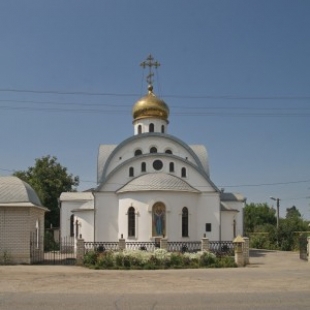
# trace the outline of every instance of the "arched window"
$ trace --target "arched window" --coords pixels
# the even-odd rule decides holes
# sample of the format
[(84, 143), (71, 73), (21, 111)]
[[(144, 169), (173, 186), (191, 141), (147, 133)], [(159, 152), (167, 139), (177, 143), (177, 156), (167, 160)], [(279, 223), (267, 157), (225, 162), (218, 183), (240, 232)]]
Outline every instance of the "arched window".
[(39, 220), (36, 220), (36, 237), (35, 235), (36, 241), (36, 248), (39, 249), (39, 244), (40, 246), (39, 240), (40, 242), (40, 238), (39, 235), (40, 237), (39, 224)]
[(146, 164), (147, 163), (143, 162), (141, 164), (141, 172), (146, 172)]
[(138, 125), (138, 134), (141, 134), (142, 132), (142, 126), (140, 125)]
[(167, 154), (172, 154), (172, 151), (169, 149), (168, 149), (164, 152)]
[(154, 125), (155, 124), (151, 123), (149, 125), (149, 132), (154, 132)]
[(181, 175), (184, 179), (186, 176), (186, 168), (184, 167), (182, 167), (181, 171)]
[(135, 237), (135, 209), (132, 207), (131, 206), (128, 210), (128, 237)]
[(151, 147), (150, 149), (150, 153), (157, 153), (157, 148), (155, 147)]
[(165, 205), (161, 202), (157, 202), (153, 205), (152, 212), (152, 235), (155, 236), (163, 236), (163, 238), (166, 234), (166, 210)]
[(79, 222), (77, 219), (75, 222), (75, 237), (78, 238), (79, 236)]
[(171, 162), (169, 164), (169, 170), (170, 172), (174, 172), (174, 164), (175, 163)]
[(129, 177), (133, 177), (134, 175), (134, 169), (135, 168), (131, 167), (129, 169)]
[(73, 213), (70, 217), (70, 236), (73, 237), (74, 237), (74, 215)]
[(142, 155), (142, 151), (139, 149), (137, 149), (134, 154), (136, 156)]
[(161, 132), (164, 133), (165, 133), (165, 126), (163, 124), (161, 127)]
[(184, 207), (182, 210), (182, 237), (188, 237), (188, 211), (187, 207)]

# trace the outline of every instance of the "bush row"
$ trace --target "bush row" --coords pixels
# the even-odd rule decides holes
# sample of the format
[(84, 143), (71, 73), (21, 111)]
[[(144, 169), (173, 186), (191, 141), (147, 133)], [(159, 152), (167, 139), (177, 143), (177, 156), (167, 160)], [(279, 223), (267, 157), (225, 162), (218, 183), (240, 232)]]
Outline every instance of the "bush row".
[(115, 251), (106, 251), (102, 253), (99, 253), (95, 251), (90, 251), (84, 255), (84, 264), (85, 266), (97, 269), (155, 269), (184, 268), (211, 268), (232, 267), (236, 267), (234, 260), (234, 258), (229, 256), (218, 258), (212, 253), (206, 251), (194, 253), (190, 253), (168, 252), (162, 249), (158, 249), (153, 252), (142, 251), (138, 250), (128, 250), (113, 252)]

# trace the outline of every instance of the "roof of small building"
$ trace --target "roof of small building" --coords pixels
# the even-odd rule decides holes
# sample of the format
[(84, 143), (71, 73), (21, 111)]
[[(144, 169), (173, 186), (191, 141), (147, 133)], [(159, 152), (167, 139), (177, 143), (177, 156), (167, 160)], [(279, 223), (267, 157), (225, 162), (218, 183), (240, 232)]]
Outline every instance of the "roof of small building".
[(61, 193), (60, 197), (60, 201), (68, 201), (79, 200), (77, 201), (86, 200), (94, 200), (94, 198), (92, 192), (88, 191), (89, 192), (65, 192)]
[(231, 208), (230, 206), (225, 203), (221, 201), (220, 203), (221, 211), (232, 212), (239, 212), (239, 210)]
[(246, 200), (246, 198), (242, 195), (238, 193), (231, 193), (221, 192), (220, 195), (220, 200), (223, 201), (234, 201), (245, 202)]
[(43, 207), (39, 198), (34, 190), (29, 184), (14, 176), (5, 176), (0, 178), (0, 206), (21, 207), (29, 207), (33, 206), (38, 207)]
[(117, 193), (120, 193), (134, 191), (151, 191), (149, 190), (171, 191), (192, 192), (199, 193), (200, 191), (192, 187), (188, 183), (181, 179), (175, 176), (169, 174), (161, 173), (151, 173), (149, 174), (145, 174), (136, 178), (129, 182), (117, 191)]

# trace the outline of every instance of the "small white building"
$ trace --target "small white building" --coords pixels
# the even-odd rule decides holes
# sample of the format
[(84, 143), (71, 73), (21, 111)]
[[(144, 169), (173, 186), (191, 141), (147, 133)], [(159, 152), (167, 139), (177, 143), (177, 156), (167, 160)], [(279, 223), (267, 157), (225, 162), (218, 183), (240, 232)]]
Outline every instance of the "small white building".
[(147, 94), (135, 103), (132, 110), (133, 122), (133, 135), (117, 145), (99, 145), (97, 168), (97, 187), (91, 191), (72, 193), (62, 193), (60, 197), (61, 207), (61, 237), (81, 237), (86, 241), (116, 241), (122, 236), (128, 241), (139, 241), (143, 242), (165, 237), (172, 241), (199, 241), (204, 235), (212, 241), (231, 241), (238, 235), (243, 233), (243, 210), (245, 198), (239, 194), (225, 193), (219, 190), (211, 180), (210, 176), (208, 154), (204, 145), (189, 145), (180, 139), (168, 133), (169, 106), (154, 94), (152, 85), (149, 85)]
[(18, 264), (22, 263), (27, 264), (42, 261), (44, 253), (44, 219), (45, 213), (48, 209), (43, 207), (37, 195), (30, 185), (16, 177), (10, 176), (0, 177), (0, 263), (14, 263)]

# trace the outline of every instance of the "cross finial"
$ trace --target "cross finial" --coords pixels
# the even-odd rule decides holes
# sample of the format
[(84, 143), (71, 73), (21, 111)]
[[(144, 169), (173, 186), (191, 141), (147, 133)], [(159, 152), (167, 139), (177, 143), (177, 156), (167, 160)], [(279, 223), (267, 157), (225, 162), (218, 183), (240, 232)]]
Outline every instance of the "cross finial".
[(160, 66), (160, 63), (158, 61), (154, 61), (154, 59), (152, 55), (150, 54), (146, 59), (146, 60), (141, 63), (140, 66), (142, 66), (144, 70), (146, 68), (144, 67), (149, 67), (149, 73), (146, 78), (146, 80), (149, 86), (149, 90), (151, 88), (152, 90), (153, 79), (154, 73), (152, 71), (152, 67), (156, 67), (154, 68), (158, 69), (156, 68)]

